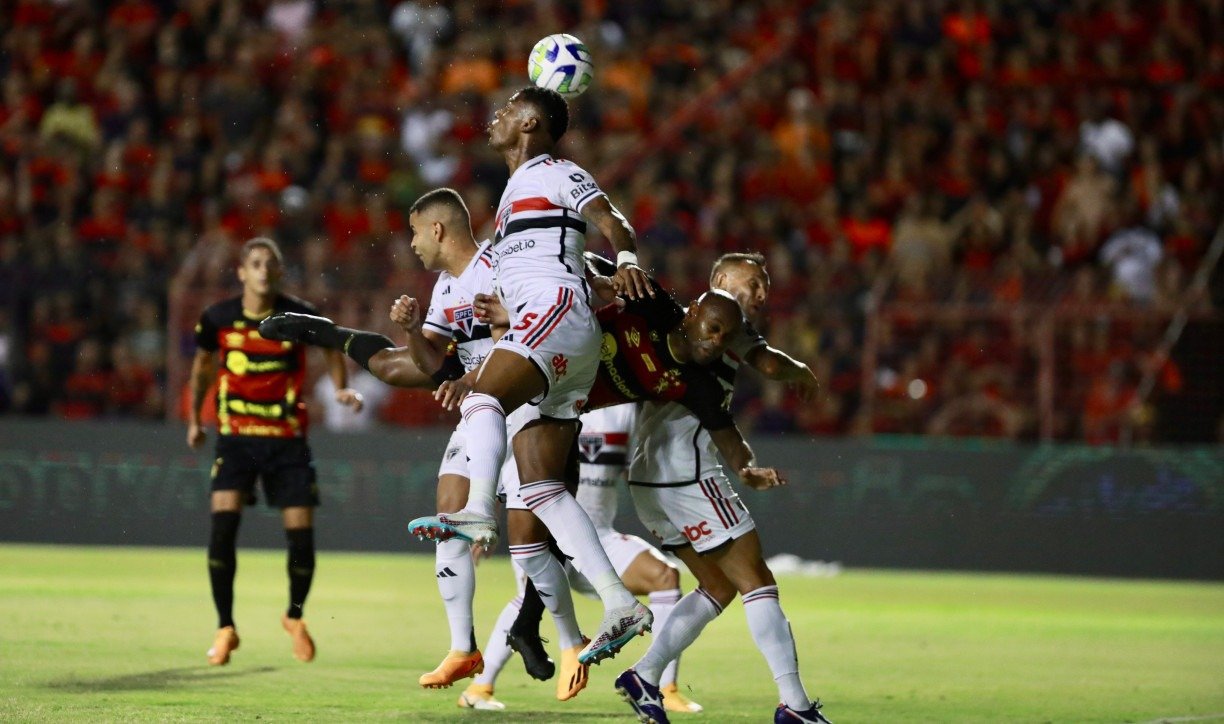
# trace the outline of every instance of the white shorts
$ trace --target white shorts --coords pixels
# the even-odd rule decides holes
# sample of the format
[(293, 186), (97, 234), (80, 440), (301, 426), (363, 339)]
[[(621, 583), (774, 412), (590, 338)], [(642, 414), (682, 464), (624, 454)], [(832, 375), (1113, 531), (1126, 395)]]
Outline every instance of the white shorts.
[(551, 287), (537, 296), (522, 302), (518, 311), (512, 313), (511, 330), (494, 345), (494, 349), (505, 349), (531, 360), (546, 378), (547, 386), (545, 393), (530, 402), (538, 406), (542, 415), (559, 419), (575, 419), (586, 400), (600, 364), (599, 354), (602, 337), (593, 312), (583, 291), (569, 287)]
[(714, 549), (755, 529), (754, 520), (724, 474), (720, 473), (697, 482), (674, 486), (656, 486), (630, 482), (630, 488), (639, 519), (658, 539), (665, 550), (673, 550), (690, 543), (699, 554)]
[[(618, 577), (623, 577), (625, 572), (637, 557), (643, 553), (659, 556), (661, 560), (663, 555), (641, 537), (612, 530), (601, 532), (600, 542), (615, 570)], [(573, 567), (572, 561), (567, 561), (565, 567), (572, 589), (583, 595), (598, 598), (598, 594), (586, 578)]]
[(438, 472), (438, 477), (449, 474), (458, 475), (469, 479), (468, 459), (466, 444), (466, 430), (464, 421), (460, 420), (448, 441)]

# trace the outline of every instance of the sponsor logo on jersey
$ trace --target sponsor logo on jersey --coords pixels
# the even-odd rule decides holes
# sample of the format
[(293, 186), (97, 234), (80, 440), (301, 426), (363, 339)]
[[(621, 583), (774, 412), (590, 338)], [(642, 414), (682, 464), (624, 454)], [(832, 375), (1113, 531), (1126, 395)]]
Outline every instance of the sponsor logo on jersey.
[(511, 255), (526, 250), (534, 249), (536, 243), (534, 239), (527, 239), (525, 240), (520, 240), (508, 245), (503, 245), (498, 248), (498, 258)]
[(469, 304), (464, 304), (456, 307), (450, 307), (445, 309), (445, 315), (448, 321), (451, 325), (456, 327), (466, 335), (470, 337), (475, 319), (474, 314), (474, 308)]
[(609, 362), (615, 357), (618, 347), (615, 338), (611, 333), (605, 332), (602, 337), (600, 352), (600, 359), (605, 362)]
[(567, 372), (568, 360), (563, 354), (555, 354), (551, 360), (551, 364), (553, 368), (555, 376), (558, 378), (563, 377)]
[(691, 526), (689, 525), (684, 526), (683, 533), (690, 542), (695, 542), (704, 537), (712, 535), (712, 531), (708, 522), (703, 520), (699, 524)]

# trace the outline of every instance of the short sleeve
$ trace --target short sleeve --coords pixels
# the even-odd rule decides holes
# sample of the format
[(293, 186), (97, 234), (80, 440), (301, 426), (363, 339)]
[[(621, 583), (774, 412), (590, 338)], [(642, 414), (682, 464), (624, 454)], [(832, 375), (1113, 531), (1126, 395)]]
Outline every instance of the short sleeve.
[(753, 325), (749, 323), (745, 323), (742, 328), (742, 331), (730, 345), (730, 349), (736, 356), (742, 360), (754, 349), (767, 345), (766, 339), (757, 331)]
[(724, 389), (709, 369), (695, 365), (684, 366), (685, 392), (678, 401), (693, 413), (705, 429), (714, 431), (734, 426), (734, 420), (730, 412), (730, 392)]
[(440, 277), (434, 287), (429, 306), (423, 321), (423, 326), (437, 333), (448, 337), (452, 335), (452, 331), (449, 321), (446, 317), (444, 303), (439, 292), (447, 285)]
[(588, 172), (573, 163), (555, 164), (552, 168), (554, 175), (551, 180), (553, 188), (549, 190), (556, 196), (551, 201), (561, 206), (581, 213), (586, 204), (604, 194), (595, 180)]
[(219, 350), (218, 335), (218, 328), (210, 313), (211, 309), (204, 311), (195, 328), (195, 342), (198, 349), (213, 352)]

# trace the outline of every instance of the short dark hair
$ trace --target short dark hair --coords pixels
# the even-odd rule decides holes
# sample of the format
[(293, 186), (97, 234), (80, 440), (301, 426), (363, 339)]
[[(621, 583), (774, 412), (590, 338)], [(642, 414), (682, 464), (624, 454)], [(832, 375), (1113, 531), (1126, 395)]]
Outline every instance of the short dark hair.
[(554, 143), (560, 140), (567, 130), (569, 122), (569, 115), (568, 102), (556, 91), (536, 86), (528, 86), (519, 90), (516, 94), (518, 98), (535, 106), (545, 118), (548, 126), (548, 132)]
[(240, 260), (244, 263), (255, 248), (262, 248), (266, 249), (271, 253), (278, 263), (283, 264), (283, 255), (277, 243), (272, 238), (260, 236), (252, 238), (245, 242), (240, 253)]
[(437, 207), (444, 206), (460, 214), (462, 218), (470, 223), (470, 216), (467, 206), (458, 192), (452, 188), (442, 187), (428, 192), (418, 198), (410, 208), (410, 213), (423, 213)]
[(713, 284), (715, 277), (724, 265), (731, 264), (754, 263), (764, 270), (766, 263), (766, 259), (764, 255), (758, 252), (734, 252), (724, 254), (717, 259), (714, 263), (711, 270), (710, 283)]

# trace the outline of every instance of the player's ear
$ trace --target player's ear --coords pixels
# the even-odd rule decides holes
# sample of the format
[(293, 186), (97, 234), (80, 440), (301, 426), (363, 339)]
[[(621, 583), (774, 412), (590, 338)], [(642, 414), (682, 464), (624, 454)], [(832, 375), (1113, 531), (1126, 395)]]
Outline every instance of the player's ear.
[(439, 221), (436, 221), (432, 223), (431, 227), (435, 240), (441, 241), (444, 230), (443, 224)]
[(524, 133), (531, 133), (539, 126), (539, 119), (534, 115), (525, 115), (521, 123), (521, 131)]

